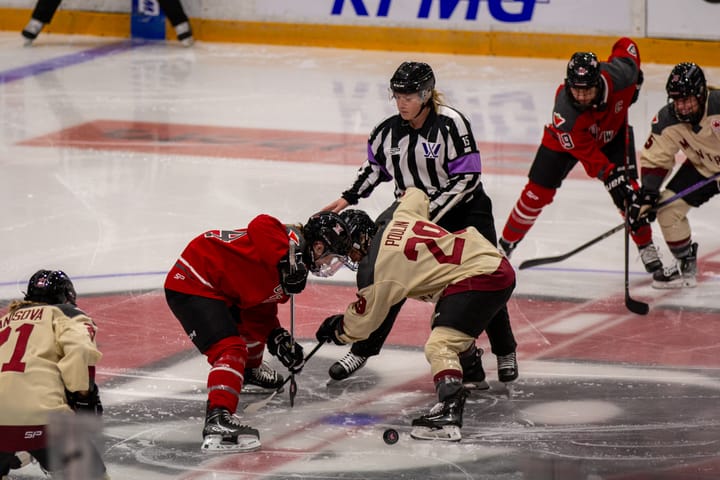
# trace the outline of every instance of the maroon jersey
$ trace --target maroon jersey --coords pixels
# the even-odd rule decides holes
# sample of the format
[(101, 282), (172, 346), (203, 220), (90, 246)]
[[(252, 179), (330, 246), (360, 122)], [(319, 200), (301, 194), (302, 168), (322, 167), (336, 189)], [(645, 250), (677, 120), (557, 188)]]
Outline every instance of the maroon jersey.
[(614, 138), (622, 128), (626, 121), (627, 113), (637, 89), (637, 83), (640, 66), (640, 58), (636, 43), (627, 37), (623, 37), (614, 44), (611, 55), (606, 62), (600, 62), (602, 99), (597, 106), (583, 110), (578, 109), (573, 105), (569, 90), (562, 84), (556, 91), (552, 122), (545, 127), (542, 145), (554, 151), (570, 153), (581, 162), (589, 176), (598, 177), (601, 172), (609, 172), (609, 160), (600, 149)]
[(236, 305), (242, 309), (249, 309), (264, 303), (285, 303), (289, 297), (284, 294), (281, 287), (277, 264), (281, 258), (288, 253), (289, 241), (286, 226), (272, 216), (262, 214), (253, 219), (245, 229), (227, 230), (210, 230), (194, 238), (187, 246), (166, 277), (165, 288), (173, 291), (225, 301), (229, 305)]

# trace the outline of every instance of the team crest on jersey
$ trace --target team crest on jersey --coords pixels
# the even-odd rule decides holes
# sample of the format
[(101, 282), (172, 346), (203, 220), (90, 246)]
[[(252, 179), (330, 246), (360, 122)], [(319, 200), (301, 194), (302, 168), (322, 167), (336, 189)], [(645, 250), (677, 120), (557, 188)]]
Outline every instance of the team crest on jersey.
[(557, 112), (553, 112), (553, 124), (555, 127), (559, 127), (565, 123), (566, 119), (561, 115)]
[(631, 55), (636, 58), (638, 57), (638, 53), (635, 45), (634, 44), (630, 44), (627, 49), (627, 52)]
[(273, 295), (272, 295), (262, 302), (263, 303), (274, 303), (282, 299), (285, 295), (284, 293), (281, 285), (279, 285), (274, 288)]
[(615, 105), (614, 110), (616, 114), (621, 112), (624, 104), (622, 100), (619, 100)]
[(432, 159), (437, 159), (439, 152), (442, 144), (436, 143), (423, 142), (422, 144), (425, 158)]
[(293, 242), (295, 246), (300, 246), (300, 240), (298, 235), (296, 231), (292, 228), (288, 228), (288, 234), (289, 240)]
[(711, 128), (713, 131), (714, 132), (720, 132), (720, 120), (716, 119), (713, 119), (711, 123)]

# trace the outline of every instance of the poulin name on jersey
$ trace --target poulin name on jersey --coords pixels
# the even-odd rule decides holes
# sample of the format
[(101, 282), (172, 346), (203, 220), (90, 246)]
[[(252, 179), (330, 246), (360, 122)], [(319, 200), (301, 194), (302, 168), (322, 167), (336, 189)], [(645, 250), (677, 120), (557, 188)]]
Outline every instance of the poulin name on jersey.
[(390, 228), (384, 244), (387, 246), (395, 246), (400, 247), (402, 246), (400, 242), (402, 239), (405, 232), (409, 226), (409, 222), (403, 221), (394, 221)]

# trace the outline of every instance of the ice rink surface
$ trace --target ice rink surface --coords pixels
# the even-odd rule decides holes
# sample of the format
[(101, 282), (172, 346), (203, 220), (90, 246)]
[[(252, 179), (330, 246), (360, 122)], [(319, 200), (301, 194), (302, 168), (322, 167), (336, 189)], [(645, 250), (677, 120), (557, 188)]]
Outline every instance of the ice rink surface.
[[(683, 480), (720, 478), (720, 238), (715, 199), (690, 215), (694, 238), (700, 244), (698, 287), (679, 291), (654, 291), (633, 246), (630, 255), (630, 290), (633, 297), (651, 304), (648, 316), (632, 315), (624, 306), (622, 232), (561, 263), (520, 271), (510, 313), (518, 343), (520, 378), (509, 388), (497, 382), (496, 365), (483, 334), (484, 361), (492, 389), (468, 398), (460, 443), (422, 442), (408, 437), (410, 420), (426, 411), (436, 400), (423, 351), (432, 305), (408, 301), (384, 350), (348, 381), (328, 384), (327, 368), (348, 349), (324, 345), (297, 378), (299, 392), (292, 409), (286, 392), (243, 420), (260, 431), (263, 448), (255, 453), (212, 455), (200, 453), (207, 366), (165, 305), (161, 289), (165, 274), (189, 239), (210, 228), (243, 228), (257, 213), (269, 213), (288, 223), (302, 222), (349, 186), (365, 152), (365, 139), (375, 124), (395, 111), (387, 90), (390, 75), (404, 59), (430, 62), (445, 100), (468, 115), (481, 149), (485, 188), (493, 199), (497, 230), (501, 229), (521, 189), (545, 124), (550, 119), (555, 89), (564, 77), (565, 60), (484, 57), (199, 43), (189, 50), (178, 45), (43, 34), (32, 48), (23, 48), (19, 33), (0, 33), (0, 165), (2, 169), (0, 244), (0, 306), (22, 295), (28, 277), (38, 268), (63, 269), (74, 279), (81, 305), (100, 325), (98, 341), (104, 356), (98, 368), (105, 411), (102, 450), (112, 479), (490, 479)], [(567, 252), (621, 222), (602, 186), (577, 167), (514, 254), (512, 262)], [(296, 301), (295, 331), (309, 352), (319, 322), (354, 300), (353, 276), (347, 271), (331, 281), (312, 282)], [(652, 116), (665, 102), (664, 83), (672, 66), (646, 63), (644, 90), (630, 112), (638, 149), (647, 137)], [(392, 190), (388, 184), (359, 205), (374, 216), (392, 201)], [(400, 432), (399, 443), (384, 445), (381, 433), (391, 426)], [(15, 478), (42, 478), (37, 465), (19, 470)], [(666, 264), (672, 261), (656, 226), (654, 234)], [(720, 84), (720, 68), (705, 68), (710, 84)], [(264, 395), (242, 394), (241, 405), (263, 400)], [(289, 326), (288, 306), (281, 307), (283, 325)]]

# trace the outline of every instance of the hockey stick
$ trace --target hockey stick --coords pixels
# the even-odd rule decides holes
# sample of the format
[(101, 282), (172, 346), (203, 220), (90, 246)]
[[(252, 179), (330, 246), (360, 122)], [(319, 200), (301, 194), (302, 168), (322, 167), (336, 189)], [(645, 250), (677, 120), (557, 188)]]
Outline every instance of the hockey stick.
[[(245, 407), (243, 411), (247, 413), (254, 413), (258, 411), (268, 404), (278, 393), (282, 391), (284, 386), (289, 382), (292, 377), (288, 376), (281, 385), (266, 398), (249, 404)], [(305, 356), (304, 363), (307, 363), (312, 356), (317, 352), (324, 343), (325, 342), (319, 342), (313, 349), (309, 354)]]
[[(630, 296), (629, 287), (629, 253), (630, 233), (631, 229), (629, 215), (629, 210), (630, 206), (627, 200), (624, 203), (624, 283), (625, 305), (630, 312), (640, 315), (646, 315), (649, 311), (649, 304), (634, 299)], [(626, 113), (625, 128), (625, 143), (624, 160), (625, 172), (629, 171), (628, 170), (630, 158), (630, 134), (631, 128), (629, 124), (629, 120)]]
[[(521, 263), (518, 268), (521, 270), (542, 265), (560, 262), (611, 236), (625, 227), (625, 223), (623, 222), (591, 240), (572, 250), (564, 254), (559, 255), (526, 260)], [(680, 192), (661, 202), (651, 210), (656, 211), (680, 198), (684, 197), (693, 192), (716, 180), (720, 177), (720, 172), (699, 182), (688, 187)]]
[(649, 311), (649, 304), (631, 298), (629, 290), (629, 253), (630, 231), (630, 227), (628, 215), (629, 206), (626, 205), (625, 210), (625, 221), (624, 225), (625, 229), (624, 237), (624, 282), (625, 304), (626, 308), (633, 313), (640, 315), (647, 315)]
[[(297, 393), (297, 384), (295, 378), (295, 373), (291, 371), (289, 376), (290, 382), (289, 395), (290, 403), (290, 407), (293, 408), (294, 406), (294, 400)], [(292, 295), (290, 297), (290, 331), (291, 341), (294, 345), (295, 340), (294, 337), (295, 303), (294, 301), (296, 296)]]

